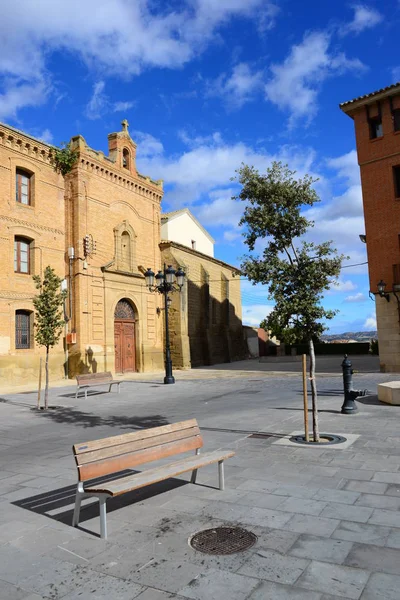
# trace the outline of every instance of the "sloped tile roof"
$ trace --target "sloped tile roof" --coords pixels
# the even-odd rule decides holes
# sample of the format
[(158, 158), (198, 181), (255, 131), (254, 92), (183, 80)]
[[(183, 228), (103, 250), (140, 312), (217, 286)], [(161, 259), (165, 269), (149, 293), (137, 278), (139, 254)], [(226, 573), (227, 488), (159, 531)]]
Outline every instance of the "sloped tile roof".
[(394, 91), (397, 87), (400, 92), (400, 81), (391, 85), (373, 92), (360, 96), (348, 101), (338, 104), (341, 109), (349, 107), (349, 105), (357, 103), (364, 100), (367, 100), (381, 94), (386, 94), (392, 90)]

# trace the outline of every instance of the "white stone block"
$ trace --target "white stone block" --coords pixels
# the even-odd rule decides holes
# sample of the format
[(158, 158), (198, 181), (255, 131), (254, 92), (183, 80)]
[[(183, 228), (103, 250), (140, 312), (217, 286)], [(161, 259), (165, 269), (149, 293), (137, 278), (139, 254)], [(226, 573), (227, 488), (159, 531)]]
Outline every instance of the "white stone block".
[(378, 385), (378, 398), (381, 402), (390, 404), (395, 405), (400, 405), (400, 381), (395, 381), (379, 384)]

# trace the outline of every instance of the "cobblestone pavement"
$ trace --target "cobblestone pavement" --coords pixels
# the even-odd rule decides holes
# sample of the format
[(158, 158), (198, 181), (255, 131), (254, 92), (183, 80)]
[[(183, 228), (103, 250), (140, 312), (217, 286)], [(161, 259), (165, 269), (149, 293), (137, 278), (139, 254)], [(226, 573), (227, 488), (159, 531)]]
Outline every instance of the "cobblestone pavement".
[[(87, 400), (74, 398), (74, 386), (52, 389), (50, 405), (58, 407), (45, 412), (35, 410), (36, 393), (4, 394), (0, 401), (0, 600), (74, 599), (165, 600), (169, 598), (201, 600), (335, 599), (396, 600), (400, 598), (400, 441), (398, 434), (400, 407), (381, 405), (375, 396), (378, 382), (393, 380), (396, 376), (376, 373), (376, 362), (366, 362), (355, 376), (354, 387), (370, 389), (370, 395), (358, 401), (359, 414), (348, 416), (339, 414), (343, 399), (341, 375), (321, 365), (326, 374), (318, 379), (321, 431), (348, 436), (349, 446), (311, 447), (295, 446), (289, 439), (291, 433), (302, 429), (302, 382), (298, 364), (292, 364), (292, 372), (260, 371), (249, 360), (248, 370), (242, 365), (200, 370), (170, 386), (162, 386), (160, 376), (123, 383), (120, 393), (91, 392)], [(205, 451), (219, 448), (234, 449), (237, 455), (226, 463), (226, 491), (217, 491), (217, 466), (200, 469), (196, 486), (188, 483), (185, 475), (108, 501), (109, 540), (100, 540), (98, 506), (94, 500), (86, 500), (79, 529), (70, 527), (77, 475), (70, 446), (75, 443), (196, 417), (205, 439)], [(194, 532), (226, 523), (244, 526), (259, 536), (256, 545), (243, 553), (227, 556), (207, 556), (191, 549), (187, 540)], [(249, 438), (249, 434), (262, 431), (270, 437)], [(213, 371), (225, 374), (221, 377), (209, 375)]]

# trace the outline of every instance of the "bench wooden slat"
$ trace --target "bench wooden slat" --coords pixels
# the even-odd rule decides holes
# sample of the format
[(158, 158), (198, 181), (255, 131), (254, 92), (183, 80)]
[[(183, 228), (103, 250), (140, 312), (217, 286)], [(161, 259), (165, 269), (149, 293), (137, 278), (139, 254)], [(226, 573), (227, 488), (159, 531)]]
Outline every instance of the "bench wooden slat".
[(76, 462), (78, 466), (117, 456), (121, 456), (139, 450), (150, 448), (156, 446), (161, 446), (166, 443), (185, 439), (200, 435), (199, 427), (187, 428), (172, 432), (159, 435), (152, 437), (111, 446), (101, 449), (76, 455)]
[(190, 438), (173, 442), (158, 446), (111, 458), (100, 461), (90, 463), (86, 465), (78, 466), (79, 480), (86, 481), (93, 478), (118, 472), (128, 468), (155, 461), (165, 457), (197, 449), (203, 446), (202, 437), (199, 435)]
[(144, 471), (144, 472), (121, 478), (101, 485), (84, 487), (87, 493), (105, 493), (111, 496), (116, 496), (152, 484), (207, 465), (227, 459), (235, 455), (235, 451), (215, 451), (206, 454), (182, 459), (171, 464)]
[(106, 382), (113, 381), (113, 377), (111, 372), (103, 372), (101, 373), (90, 373), (78, 375), (76, 377), (78, 384), (82, 383), (93, 382)]
[(198, 426), (196, 419), (189, 420), (148, 429), (144, 429), (139, 431), (110, 437), (77, 444), (73, 445), (73, 451), (75, 455), (78, 455), (92, 451), (101, 449), (112, 446), (116, 446), (137, 440), (146, 439), (167, 433), (185, 429), (193, 428)]
[(78, 382), (78, 387), (93, 387), (97, 385), (104, 385), (114, 383), (120, 383), (118, 382), (117, 382), (107, 378), (103, 379), (90, 380), (88, 379), (83, 382)]

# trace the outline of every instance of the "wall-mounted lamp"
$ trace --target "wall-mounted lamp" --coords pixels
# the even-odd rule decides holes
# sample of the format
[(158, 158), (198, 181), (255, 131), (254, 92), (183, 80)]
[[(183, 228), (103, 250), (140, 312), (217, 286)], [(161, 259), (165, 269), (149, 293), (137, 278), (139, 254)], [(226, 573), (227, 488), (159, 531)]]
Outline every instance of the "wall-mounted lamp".
[(390, 301), (390, 297), (389, 293), (385, 293), (385, 289), (387, 284), (381, 279), (378, 283), (377, 285), (378, 293), (380, 297), (385, 297), (388, 302)]
[(361, 242), (366, 244), (367, 239), (365, 234), (361, 234), (360, 233), (359, 238)]
[[(168, 296), (167, 299), (167, 303), (169, 309), (172, 303), (172, 298)], [(157, 307), (156, 311), (159, 316), (164, 309)]]

